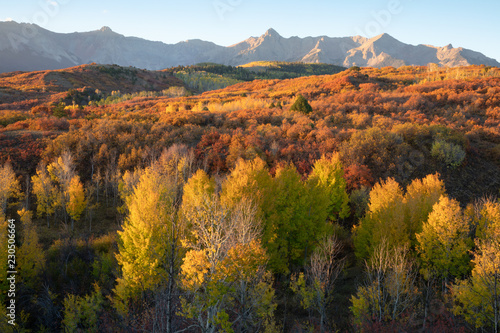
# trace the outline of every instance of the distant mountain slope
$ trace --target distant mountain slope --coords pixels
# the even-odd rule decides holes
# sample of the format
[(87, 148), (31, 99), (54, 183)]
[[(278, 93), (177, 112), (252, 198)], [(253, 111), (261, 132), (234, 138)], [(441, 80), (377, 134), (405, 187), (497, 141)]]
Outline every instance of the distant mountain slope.
[(82, 65), (65, 69), (27, 72), (12, 72), (0, 74), (0, 109), (23, 109), (25, 106), (18, 104), (24, 101), (26, 105), (37, 104), (48, 101), (61, 94), (65, 95), (69, 90), (86, 89), (104, 96), (109, 96), (114, 90), (123, 93), (136, 93), (144, 91), (161, 91), (173, 87), (184, 87), (184, 83), (175, 77), (166, 73), (138, 69), (113, 65)]
[(284, 38), (271, 28), (260, 37), (251, 37), (227, 48), (213, 43), (199, 40), (191, 40), (174, 44), (168, 44), (132, 37), (126, 37), (113, 31), (107, 27), (91, 32), (63, 34), (49, 31), (33, 24), (12, 22), (0, 22), (0, 72), (58, 69), (87, 63), (114, 64), (156, 70), (182, 65), (191, 65), (203, 62), (212, 62), (227, 65), (237, 66), (256, 61), (280, 61), (331, 64), (348, 67), (355, 65), (375, 67), (413, 65), (425, 65), (431, 62), (450, 67), (480, 64), (491, 66), (500, 66), (496, 60), (489, 58), (478, 52), (461, 48), (454, 48), (450, 45), (443, 47), (420, 45), (416, 46), (403, 43), (385, 33), (370, 39), (358, 36), (353, 37), (333, 38), (324, 36), (300, 38), (298, 37)]

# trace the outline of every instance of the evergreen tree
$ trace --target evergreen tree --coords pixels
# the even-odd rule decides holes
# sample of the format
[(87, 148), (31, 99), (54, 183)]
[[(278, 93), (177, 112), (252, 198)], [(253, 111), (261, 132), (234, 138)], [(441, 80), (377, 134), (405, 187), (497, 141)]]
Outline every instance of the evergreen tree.
[(301, 112), (307, 114), (313, 111), (312, 107), (311, 106), (303, 95), (299, 94), (296, 99), (295, 101), (290, 108), (290, 111), (296, 111)]

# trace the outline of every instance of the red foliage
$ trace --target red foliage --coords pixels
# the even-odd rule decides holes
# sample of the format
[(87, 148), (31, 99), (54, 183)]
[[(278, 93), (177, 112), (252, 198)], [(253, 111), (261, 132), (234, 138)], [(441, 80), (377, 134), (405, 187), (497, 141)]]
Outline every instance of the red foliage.
[(374, 181), (372, 174), (369, 168), (365, 165), (353, 164), (345, 168), (345, 176), (347, 187), (348, 192), (357, 189), (361, 188), (362, 186), (367, 187), (371, 187)]
[(41, 155), (46, 146), (44, 143), (42, 138), (31, 134), (20, 134), (22, 135), (11, 134), (7, 135), (3, 134), (0, 137), (0, 164), (10, 161), (17, 175), (18, 174), (30, 175), (35, 173), (36, 167), (40, 161)]
[(203, 161), (203, 164), (208, 171), (212, 173), (226, 172), (228, 169), (226, 163), (226, 159), (229, 153), (228, 149), (231, 142), (231, 136), (227, 134), (220, 134), (216, 130), (203, 135), (195, 150), (195, 155), (198, 160)]

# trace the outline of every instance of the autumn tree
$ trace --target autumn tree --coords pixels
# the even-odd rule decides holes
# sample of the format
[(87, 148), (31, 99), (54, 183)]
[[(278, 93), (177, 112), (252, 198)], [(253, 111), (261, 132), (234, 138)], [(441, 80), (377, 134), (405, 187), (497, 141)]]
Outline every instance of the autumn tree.
[(268, 205), (264, 214), (264, 229), (262, 241), (270, 257), (269, 262), (270, 268), (275, 272), (288, 274), (293, 265), (298, 265), (313, 251), (316, 244), (327, 234), (328, 226), (327, 221), (331, 200), (327, 192), (316, 186), (314, 182), (310, 183), (303, 182), (295, 167), (290, 164), (279, 166), (273, 179), (271, 193), (272, 205)]
[(344, 177), (344, 169), (338, 153), (336, 153), (330, 158), (322, 157), (314, 163), (313, 170), (308, 179), (311, 182), (316, 181), (326, 192), (330, 200), (328, 210), (330, 220), (335, 221), (340, 218), (343, 219), (349, 216), (349, 198), (346, 191), (346, 181)]
[(469, 257), (468, 252), (471, 247), (471, 242), (468, 237), (469, 231), (469, 225), (467, 220), (463, 214), (458, 202), (443, 195), (433, 207), (432, 211), (429, 215), (428, 221), (423, 224), (422, 231), (416, 235), (417, 241), (417, 248), (419, 252), (424, 276), (435, 275), (442, 279), (445, 289), (450, 278), (463, 276), (469, 269)]
[(334, 159), (324, 159), (319, 162), (317, 170), (307, 181), (303, 181), (293, 164), (282, 165), (277, 168), (275, 177), (271, 176), (263, 160), (257, 158), (252, 161), (239, 160), (229, 176), (222, 185), (221, 201), (232, 208), (242, 202), (249, 201), (255, 204), (259, 218), (263, 220), (263, 232), (262, 243), (270, 258), (269, 266), (273, 271), (283, 273), (289, 272), (290, 265), (296, 265), (313, 251), (315, 246), (327, 232), (328, 226), (327, 221), (329, 216), (335, 217), (345, 213), (346, 202), (345, 189), (339, 166)]
[(20, 186), (12, 167), (9, 163), (5, 163), (0, 169), (0, 213), (5, 215), (8, 205), (8, 201), (12, 198), (16, 198), (20, 197), (21, 193)]
[(36, 175), (33, 175), (31, 179), (32, 183), (32, 189), (33, 193), (36, 197), (37, 205), (37, 216), (40, 217), (45, 214), (48, 228), (50, 227), (49, 216), (55, 213), (56, 198), (57, 194), (56, 189), (46, 168), (44, 165), (39, 165), (36, 171)]
[(250, 202), (241, 202), (231, 207), (222, 202), (213, 190), (213, 182), (203, 171), (199, 171), (185, 184), (182, 207), (183, 215), (189, 227), (185, 243), (188, 250), (182, 266), (182, 284), (186, 294), (182, 300), (182, 315), (192, 321), (194, 326), (199, 328), (203, 332), (214, 332), (220, 330), (230, 331), (235, 326), (244, 331), (253, 331), (258, 323), (270, 318), (274, 310), (273, 301), (274, 293), (269, 282), (270, 277), (265, 269), (267, 257), (259, 242), (261, 225), (256, 216), (256, 208)]
[(235, 167), (228, 176), (222, 185), (221, 196), (221, 201), (230, 207), (234, 207), (244, 201), (250, 201), (254, 203), (257, 210), (257, 214), (259, 218), (263, 218), (263, 212), (269, 210), (268, 206), (271, 205), (272, 179), (266, 164), (267, 163), (258, 157), (251, 161), (247, 161), (242, 159), (238, 160)]
[[(8, 249), (8, 241), (9, 237), (8, 228), (8, 222), (3, 213), (0, 213), (0, 303), (3, 306), (7, 292), (7, 274), (8, 254), (9, 256)], [(0, 310), (5, 310), (4, 308), (0, 307)]]
[(416, 246), (416, 234), (421, 232), (423, 224), (427, 220), (429, 215), (432, 211), (433, 207), (439, 200), (442, 195), (445, 195), (445, 191), (444, 182), (439, 178), (440, 174), (431, 174), (422, 179), (415, 179), (407, 186), (404, 198), (405, 204), (405, 223), (408, 229), (410, 239), (412, 248)]
[[(9, 238), (8, 227), (9, 223), (6, 214), (7, 207), (10, 199), (20, 197), (21, 193), (19, 183), (16, 178), (15, 174), (10, 164), (7, 163), (0, 168), (0, 244), (1, 248), (0, 249), (0, 292), (0, 299), (3, 305), (4, 297), (6, 296), (7, 284), (7, 267), (8, 259), (13, 259), (9, 256), (8, 247), (8, 242)], [(4, 310), (1, 306), (0, 310)]]
[(98, 285), (94, 285), (94, 290), (91, 294), (84, 296), (80, 296), (69, 294), (64, 298), (64, 317), (62, 321), (62, 324), (64, 328), (64, 332), (89, 332), (94, 333), (99, 332), (101, 327), (99, 319), (104, 303), (104, 298)]
[(139, 182), (141, 177), (144, 172), (144, 169), (137, 169), (132, 172), (128, 170), (124, 172), (120, 181), (119, 182), (118, 189), (120, 197), (124, 205), (117, 207), (118, 212), (122, 214), (128, 213), (127, 208), (127, 198), (133, 195), (135, 188)]
[(477, 249), (474, 253), (472, 276), (467, 280), (461, 281), (451, 288), (455, 299), (454, 313), (463, 316), (467, 321), (478, 329), (491, 329), (491, 331), (496, 333), (500, 331), (500, 239), (497, 237), (477, 241)]
[(342, 245), (340, 241), (333, 236), (331, 236), (324, 239), (312, 254), (309, 262), (305, 268), (306, 274), (302, 273), (292, 278), (291, 289), (300, 296), (302, 306), (308, 310), (310, 309), (316, 311), (320, 317), (320, 332), (325, 332), (327, 325), (327, 311), (333, 299), (335, 283), (343, 269), (346, 257), (342, 257)]
[(417, 300), (418, 292), (415, 282), (416, 280), (416, 271), (405, 247), (390, 247), (386, 241), (382, 241), (375, 249), (372, 256), (366, 263), (366, 280), (364, 284), (358, 287), (357, 293), (351, 297), (352, 306), (350, 308), (354, 316), (355, 325), (362, 326), (374, 320), (379, 323), (401, 321), (405, 319), (404, 314), (411, 310)]
[(404, 204), (403, 190), (400, 186), (393, 178), (391, 178), (376, 184), (371, 190), (367, 214), (354, 229), (354, 241), (356, 256), (361, 259), (366, 259), (370, 257), (373, 250), (379, 246), (382, 241), (386, 241), (388, 246), (392, 247), (403, 246), (409, 243), (409, 236), (407, 228), (404, 222), (404, 213), (405, 209)]
[(32, 220), (32, 213), (23, 208), (22, 210), (18, 211), (22, 227), (21, 240), (21, 245), (18, 250), (17, 255), (17, 265), (19, 273), (23, 283), (33, 289), (38, 286), (39, 279), (39, 275), (41, 272), (45, 263), (45, 258), (44, 251), (41, 244), (40, 245), (38, 234), (35, 226)]
[[(53, 162), (47, 166), (47, 170), (56, 189), (56, 197), (55, 206), (61, 208), (63, 211), (65, 222), (69, 216), (71, 219), (73, 230), (73, 221), (80, 219), (81, 215), (86, 207), (86, 203), (85, 193), (79, 177), (76, 173), (72, 155), (68, 152), (65, 152)], [(46, 201), (49, 200), (42, 195), (42, 201)], [(43, 180), (39, 179), (40, 183)], [(43, 193), (44, 191), (39, 192)]]
[(476, 237), (481, 240), (500, 238), (500, 201), (486, 200), (481, 206), (479, 210), (479, 215), (476, 220)]
[(454, 313), (461, 315), (471, 324), (478, 329), (491, 329), (492, 332), (500, 332), (500, 202), (491, 200), (484, 200), (479, 206), (479, 216), (476, 217), (477, 223), (476, 232), (475, 249), (472, 262), (474, 266), (471, 277), (465, 280), (458, 282), (452, 289), (453, 295), (455, 300)]
[(198, 210), (203, 209), (203, 206), (208, 203), (207, 198), (215, 195), (215, 188), (216, 186), (215, 179), (208, 176), (206, 172), (200, 169), (192, 176), (183, 188), (183, 193), (181, 211), (183, 218), (187, 221), (194, 220)]
[(73, 230), (73, 221), (79, 221), (87, 205), (87, 200), (85, 195), (85, 191), (78, 175), (71, 177), (70, 182), (65, 194), (68, 199), (66, 203), (66, 210), (68, 214), (71, 217), (72, 227)]
[(415, 179), (407, 186), (405, 195), (399, 184), (392, 178), (376, 184), (371, 191), (367, 214), (354, 229), (355, 233), (354, 241), (358, 258), (369, 258), (371, 250), (379, 244), (382, 239), (386, 239), (390, 246), (416, 246), (416, 234), (422, 230), (422, 225), (427, 219), (434, 205), (445, 192), (444, 183), (439, 178), (439, 174), (433, 174), (421, 179)]
[(178, 241), (179, 226), (176, 219), (174, 210), (175, 188), (169, 178), (157, 172), (153, 168), (149, 168), (144, 171), (133, 193), (125, 198), (128, 212), (122, 231), (118, 231), (119, 239), (118, 245), (119, 251), (116, 257), (121, 269), (121, 276), (117, 281), (115, 292), (119, 309), (123, 314), (127, 312), (126, 307), (129, 301), (145, 291), (151, 291), (156, 289), (170, 277), (168, 273), (170, 256), (177, 257), (178, 253), (170, 253), (173, 245), (175, 252), (179, 246)]

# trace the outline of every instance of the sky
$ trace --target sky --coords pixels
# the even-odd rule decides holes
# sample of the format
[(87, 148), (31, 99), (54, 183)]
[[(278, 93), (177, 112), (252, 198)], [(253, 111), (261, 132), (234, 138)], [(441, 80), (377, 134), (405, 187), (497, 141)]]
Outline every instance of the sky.
[(438, 46), (452, 45), (472, 49), (500, 61), (500, 46), (498, 34), (500, 30), (500, 0), (477, 0), (473, 1), (449, 0), (353, 0), (349, 1), (329, 0), (288, 1), (256, 0), (181, 0), (177, 1), (163, 0), (120, 1), (116, 0), (26, 0), (19, 1), (0, 0), (0, 20), (33, 23), (52, 31), (62, 33), (92, 31), (107, 25), (114, 31), (124, 35), (171, 43), (192, 39), (201, 39), (225, 46), (235, 44), (251, 36), (259, 36), (272, 27), (283, 37), (300, 36), (320, 36), (339, 37), (359, 35), (369, 38), (386, 32), (404, 43), (416, 45), (423, 44)]

